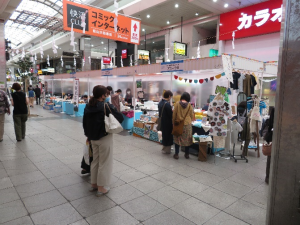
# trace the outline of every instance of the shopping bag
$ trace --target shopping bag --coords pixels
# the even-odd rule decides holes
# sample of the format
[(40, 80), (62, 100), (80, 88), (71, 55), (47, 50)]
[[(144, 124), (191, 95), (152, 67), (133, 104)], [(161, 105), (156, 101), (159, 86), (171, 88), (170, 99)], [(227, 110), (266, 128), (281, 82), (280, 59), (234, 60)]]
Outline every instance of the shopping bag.
[[(104, 123), (105, 121), (105, 128), (107, 133), (113, 133), (111, 134), (117, 133), (119, 133), (124, 130), (123, 129), (122, 125), (119, 122), (114, 116), (111, 111), (108, 105), (106, 104), (104, 104), (105, 119)], [(111, 113), (110, 113), (108, 117), (106, 115), (106, 109), (105, 105), (107, 105)]]
[(85, 144), (83, 148), (83, 155), (85, 163), (88, 165), (90, 164), (89, 161), (89, 157), (90, 159), (89, 154), (89, 145)]

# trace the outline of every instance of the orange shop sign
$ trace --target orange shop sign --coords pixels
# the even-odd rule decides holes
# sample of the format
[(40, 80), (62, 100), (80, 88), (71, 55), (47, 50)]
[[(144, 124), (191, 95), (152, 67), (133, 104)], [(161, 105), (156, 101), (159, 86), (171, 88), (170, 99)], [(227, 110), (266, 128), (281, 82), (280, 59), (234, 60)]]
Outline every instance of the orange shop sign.
[(118, 15), (117, 32), (115, 32), (114, 20), (116, 16), (115, 13), (110, 12), (100, 9), (89, 6), (68, 1), (69, 0), (63, 0), (63, 22), (64, 30), (71, 31), (72, 23), (74, 32), (82, 33), (87, 35), (96, 36), (109, 39), (125, 42), (139, 45), (140, 41), (140, 31), (141, 23), (139, 20), (128, 17), (122, 15)]

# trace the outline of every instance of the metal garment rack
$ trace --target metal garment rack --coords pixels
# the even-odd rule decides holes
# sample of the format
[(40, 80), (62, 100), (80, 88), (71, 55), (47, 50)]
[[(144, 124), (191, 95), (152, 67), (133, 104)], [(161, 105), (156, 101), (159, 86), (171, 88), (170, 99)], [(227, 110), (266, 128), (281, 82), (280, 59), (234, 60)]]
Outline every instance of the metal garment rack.
[[(237, 160), (246, 160), (246, 163), (248, 163), (248, 160), (243, 154), (239, 155), (235, 155), (235, 144), (234, 142), (233, 149), (233, 154), (230, 155), (230, 157), (234, 159), (235, 163), (237, 163)], [(236, 157), (240, 157), (241, 158), (236, 158)]]

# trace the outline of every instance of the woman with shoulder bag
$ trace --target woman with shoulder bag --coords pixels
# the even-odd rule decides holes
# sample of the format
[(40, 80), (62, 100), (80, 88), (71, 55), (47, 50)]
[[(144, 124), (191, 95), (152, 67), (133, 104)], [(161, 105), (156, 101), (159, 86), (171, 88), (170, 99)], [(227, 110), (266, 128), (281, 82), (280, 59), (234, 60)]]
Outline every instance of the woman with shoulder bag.
[(11, 103), (13, 107), (14, 106), (13, 114), (13, 118), (15, 131), (16, 138), (18, 142), (22, 141), (22, 139), (25, 139), (26, 127), (26, 122), (28, 118), (28, 107), (27, 107), (29, 103), (28, 98), (27, 98), (25, 93), (21, 91), (21, 87), (19, 83), (14, 83), (12, 87), (16, 92), (15, 91), (12, 95)]
[(172, 117), (173, 111), (172, 113), (172, 108), (169, 102), (173, 95), (173, 94), (170, 90), (166, 90), (164, 94), (163, 98), (158, 105), (159, 113), (159, 130), (161, 130), (162, 134), (162, 141), (163, 147), (162, 152), (165, 154), (170, 154), (171, 152), (171, 147), (173, 144), (173, 138), (172, 131), (173, 127), (172, 122)]
[(104, 102), (107, 96), (107, 88), (100, 85), (96, 85), (93, 90), (93, 97), (91, 98), (84, 111), (83, 122), (83, 126), (85, 135), (91, 141), (93, 152), (93, 160), (91, 164), (91, 182), (92, 186), (90, 191), (97, 191), (96, 197), (98, 197), (104, 194), (108, 193), (109, 189), (110, 180), (112, 172), (113, 156), (113, 135), (106, 132), (105, 123), (105, 116), (109, 116), (110, 113), (117, 119), (119, 123), (123, 123), (123, 117), (113, 105), (108, 103)]
[(185, 92), (181, 95), (180, 102), (176, 103), (173, 114), (173, 131), (175, 146), (175, 153), (173, 157), (178, 160), (179, 149), (181, 145), (185, 147), (185, 158), (188, 159), (189, 157), (189, 147), (193, 144), (192, 131), (192, 122), (194, 119), (194, 115), (193, 108), (190, 104), (190, 97), (189, 93)]

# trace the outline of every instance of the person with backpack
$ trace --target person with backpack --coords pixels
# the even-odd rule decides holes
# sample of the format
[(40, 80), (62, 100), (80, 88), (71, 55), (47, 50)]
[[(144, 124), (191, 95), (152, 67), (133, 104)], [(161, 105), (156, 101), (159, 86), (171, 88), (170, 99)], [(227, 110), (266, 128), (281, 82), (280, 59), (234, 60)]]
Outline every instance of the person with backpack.
[(4, 129), (5, 114), (8, 113), (6, 114), (10, 115), (10, 105), (8, 101), (8, 98), (5, 92), (1, 90), (0, 91), (0, 142), (2, 142), (3, 141)]

